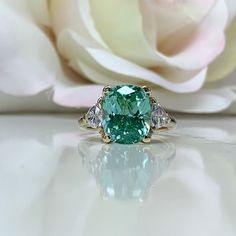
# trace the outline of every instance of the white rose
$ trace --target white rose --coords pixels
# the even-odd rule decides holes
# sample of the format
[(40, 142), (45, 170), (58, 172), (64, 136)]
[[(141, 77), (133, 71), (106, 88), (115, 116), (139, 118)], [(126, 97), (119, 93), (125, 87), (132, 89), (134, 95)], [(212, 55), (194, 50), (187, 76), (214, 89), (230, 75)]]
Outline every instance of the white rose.
[[(16, 95), (34, 95), (49, 88), (53, 88), (53, 101), (61, 105), (69, 107), (81, 107), (91, 105), (99, 95), (103, 84), (132, 83), (150, 85), (161, 102), (166, 105), (169, 109), (188, 112), (216, 112), (228, 108), (236, 100), (234, 82), (215, 82), (223, 78), (235, 68), (236, 61), (235, 28), (236, 21), (235, 16), (236, 3), (231, 0), (210, 0), (206, 1), (188, 0), (184, 1), (178, 0), (167, 1), (161, 0), (134, 0), (130, 1), (106, 0), (52, 0), (48, 2), (44, 0), (29, 1), (3, 0), (0, 3), (0, 20), (6, 24), (0, 24), (0, 34), (4, 36), (0, 40), (1, 59), (0, 66), (3, 77), (0, 87), (1, 92)], [(72, 75), (67, 73), (62, 69), (57, 53), (49, 39), (50, 31), (54, 33), (57, 49), (67, 63), (78, 74)]]

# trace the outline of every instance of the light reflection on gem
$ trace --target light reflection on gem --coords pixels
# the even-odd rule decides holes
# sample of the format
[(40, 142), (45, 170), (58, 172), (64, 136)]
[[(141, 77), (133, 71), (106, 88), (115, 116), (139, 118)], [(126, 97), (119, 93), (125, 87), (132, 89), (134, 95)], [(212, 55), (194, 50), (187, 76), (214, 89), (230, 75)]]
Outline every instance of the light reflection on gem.
[(129, 200), (145, 200), (148, 196), (151, 187), (161, 176), (168, 168), (171, 161), (175, 154), (175, 149), (174, 145), (165, 141), (160, 141), (156, 143), (148, 145), (139, 144), (131, 145), (114, 144), (108, 145), (87, 140), (80, 143), (79, 146), (79, 152), (83, 159), (84, 164), (88, 169), (91, 174), (95, 177), (96, 181), (99, 186), (102, 197), (106, 199)]

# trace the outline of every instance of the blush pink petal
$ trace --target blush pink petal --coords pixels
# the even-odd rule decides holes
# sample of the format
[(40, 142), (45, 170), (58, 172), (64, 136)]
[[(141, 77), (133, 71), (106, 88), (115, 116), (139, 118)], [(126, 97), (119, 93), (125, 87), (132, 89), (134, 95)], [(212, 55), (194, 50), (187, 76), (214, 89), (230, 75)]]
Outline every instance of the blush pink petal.
[(156, 73), (150, 70), (146, 69), (124, 59), (109, 53), (103, 50), (87, 48), (86, 50), (95, 60), (95, 61), (105, 69), (121, 75), (136, 78), (136, 82), (139, 83), (139, 80), (144, 81), (161, 86), (162, 87), (171, 91), (179, 93), (193, 92), (199, 90), (202, 86), (205, 80), (206, 76), (206, 68), (203, 69), (198, 73), (194, 76), (188, 80), (183, 82), (179, 82), (176, 78), (176, 81), (170, 81)]
[[(196, 114), (202, 114), (217, 113), (222, 112), (228, 109), (233, 106), (236, 102), (236, 92), (234, 92), (228, 88), (221, 88), (209, 89), (205, 88), (200, 91), (190, 94), (177, 94), (163, 90), (156, 89), (152, 89), (152, 93), (157, 99), (160, 103), (164, 105), (167, 109), (172, 111), (189, 113)], [(96, 103), (97, 99), (101, 96), (103, 87), (105, 87), (101, 85), (93, 85), (73, 87), (56, 87), (54, 93), (53, 100), (56, 104), (67, 107), (74, 108), (87, 108), (91, 106)], [(231, 112), (235, 114), (235, 111), (231, 111)]]
[(228, 13), (224, 0), (218, 0), (215, 5), (206, 17), (201, 23), (198, 28), (189, 44), (185, 48), (185, 49), (175, 56), (169, 57), (162, 55), (158, 52), (158, 54), (167, 64), (178, 67), (182, 69), (191, 70), (198, 69), (206, 66), (210, 63), (223, 51), (225, 44), (225, 38), (224, 31), (227, 25)]
[(160, 47), (163, 43), (168, 50), (173, 56), (174, 51), (180, 51), (183, 44), (189, 37), (192, 33), (200, 24), (203, 20), (211, 11), (215, 4), (216, 0), (199, 0), (177, 1), (148, 0), (144, 0), (140, 2), (140, 10), (143, 16), (143, 29), (150, 45), (154, 49), (158, 48), (161, 52), (164, 49)]
[(204, 114), (217, 113), (222, 112), (230, 108), (236, 101), (236, 93), (229, 88), (225, 87), (219, 87), (215, 88), (204, 88), (199, 91), (195, 93), (189, 94), (176, 94), (166, 91), (155, 91), (152, 93), (159, 98), (159, 102), (164, 105), (169, 109), (173, 111), (179, 112), (179, 111), (187, 113), (198, 114)]
[(206, 67), (192, 74), (189, 78), (184, 81), (179, 77), (173, 73), (171, 78), (164, 77), (153, 71), (140, 66), (105, 50), (93, 47), (85, 40), (71, 30), (66, 30), (60, 34), (58, 40), (58, 47), (61, 53), (68, 59), (70, 64), (76, 71), (81, 73), (95, 83), (106, 84), (129, 83), (146, 83), (159, 86), (175, 92), (182, 93), (191, 92), (199, 90), (202, 86), (205, 80), (206, 74)]
[(96, 103), (96, 101), (102, 94), (102, 90), (104, 86), (100, 85), (80, 85), (82, 86), (72, 87), (55, 87), (54, 91), (53, 100), (56, 103), (62, 106), (64, 106), (74, 108), (78, 108), (89, 107)]
[[(100, 32), (101, 36), (113, 51), (115, 54), (142, 66), (149, 67), (162, 66), (164, 65), (176, 67), (183, 70), (198, 70), (206, 66), (210, 63), (222, 52), (225, 43), (224, 32), (227, 24), (228, 16), (228, 11), (224, 0), (217, 0), (208, 13), (201, 21), (196, 23), (191, 39), (188, 44), (184, 45), (183, 49), (176, 54), (169, 56), (149, 44), (148, 40), (153, 42), (155, 38), (147, 29), (142, 28), (148, 24), (143, 23), (141, 18), (147, 15), (147, 11), (142, 14), (138, 1), (133, 1), (128, 4), (121, 2), (117, 0), (110, 1), (106, 6), (106, 8), (99, 7), (100, 2), (93, 0), (95, 1), (91, 1), (91, 13), (95, 20), (97, 30)], [(133, 27), (123, 27), (128, 20), (132, 21)], [(208, 5), (212, 5), (212, 0), (210, 0), (206, 7), (208, 10)], [(156, 27), (165, 23), (157, 22)], [(115, 5), (117, 7), (116, 12), (112, 11)], [(124, 10), (124, 5), (126, 5), (129, 10)], [(153, 24), (149, 24), (151, 29), (153, 29)], [(156, 35), (157, 40), (161, 35)], [(151, 16), (150, 21), (155, 20)]]
[(236, 67), (236, 18), (230, 25), (226, 31), (226, 42), (227, 42), (223, 52), (209, 67), (207, 78), (206, 82), (213, 82), (219, 80), (225, 79), (228, 75), (234, 71)]

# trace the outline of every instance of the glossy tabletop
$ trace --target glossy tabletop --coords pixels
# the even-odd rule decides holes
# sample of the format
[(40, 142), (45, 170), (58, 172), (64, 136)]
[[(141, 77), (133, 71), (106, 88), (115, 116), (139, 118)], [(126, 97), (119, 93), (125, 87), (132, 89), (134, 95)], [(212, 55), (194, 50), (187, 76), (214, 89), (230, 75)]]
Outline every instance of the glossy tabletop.
[(236, 236), (236, 117), (178, 116), (178, 128), (170, 132), (155, 137), (151, 144), (137, 144), (133, 145), (105, 144), (101, 143), (99, 135), (79, 129), (77, 123), (78, 115), (1, 115), (0, 120), (0, 235), (7, 236), (137, 236)]

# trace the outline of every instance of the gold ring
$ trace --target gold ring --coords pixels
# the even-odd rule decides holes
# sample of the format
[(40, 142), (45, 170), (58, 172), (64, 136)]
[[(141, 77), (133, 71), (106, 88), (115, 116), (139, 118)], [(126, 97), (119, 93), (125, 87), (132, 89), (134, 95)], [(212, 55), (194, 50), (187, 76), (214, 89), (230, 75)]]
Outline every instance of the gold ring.
[(148, 143), (150, 142), (153, 134), (160, 132), (167, 131), (176, 127), (176, 120), (167, 113), (163, 106), (159, 104), (155, 98), (151, 96), (151, 91), (147, 86), (125, 85), (118, 85), (116, 86), (105, 86), (103, 90), (103, 95), (97, 100), (96, 104), (91, 107), (86, 114), (83, 115), (79, 121), (80, 126), (89, 129), (96, 130), (101, 134), (103, 142), (108, 143), (115, 142), (125, 144), (131, 144), (139, 142)]

